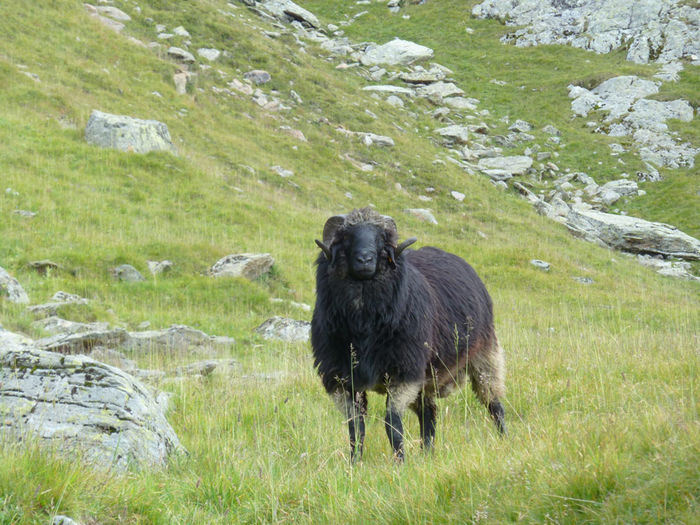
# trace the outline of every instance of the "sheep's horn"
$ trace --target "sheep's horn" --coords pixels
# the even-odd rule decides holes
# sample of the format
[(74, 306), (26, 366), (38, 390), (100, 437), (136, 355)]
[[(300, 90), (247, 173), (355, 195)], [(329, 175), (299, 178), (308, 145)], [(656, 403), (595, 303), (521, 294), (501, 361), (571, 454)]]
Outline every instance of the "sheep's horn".
[(331, 244), (335, 233), (338, 229), (344, 225), (345, 221), (345, 215), (337, 215), (329, 218), (326, 222), (323, 229), (323, 243), (327, 246)]
[(411, 237), (398, 245), (395, 251), (395, 257), (398, 258), (404, 249), (411, 245), (417, 241), (417, 237)]
[(315, 240), (315, 242), (323, 252), (329, 262), (331, 259), (331, 252), (329, 248), (322, 242), (318, 240)]

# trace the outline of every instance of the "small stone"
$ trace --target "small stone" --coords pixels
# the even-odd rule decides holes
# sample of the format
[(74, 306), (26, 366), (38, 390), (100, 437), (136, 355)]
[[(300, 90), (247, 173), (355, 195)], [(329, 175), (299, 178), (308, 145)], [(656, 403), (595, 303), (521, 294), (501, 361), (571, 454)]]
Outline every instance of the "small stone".
[(536, 259), (534, 259), (529, 262), (536, 267), (545, 271), (549, 271), (550, 269), (550, 264), (544, 261)]
[(29, 303), (29, 297), (18, 281), (7, 272), (4, 268), (0, 267), (0, 298), (4, 298), (12, 302), (22, 304)]
[(280, 340), (290, 342), (305, 342), (309, 340), (311, 326), (309, 322), (296, 320), (277, 316), (267, 320), (256, 328), (255, 331), (260, 334), (266, 339)]
[(214, 264), (209, 271), (209, 275), (216, 277), (244, 277), (250, 280), (256, 279), (269, 272), (274, 262), (274, 260), (269, 253), (257, 254), (244, 253), (240, 254), (229, 255), (221, 259)]
[(276, 165), (269, 168), (283, 178), (288, 178), (293, 176), (294, 175), (293, 171), (284, 168), (278, 165)]
[(129, 282), (134, 282), (145, 281), (145, 279), (138, 270), (131, 265), (127, 264), (123, 264), (119, 266), (112, 269), (111, 272), (114, 278), (120, 281)]
[(177, 26), (173, 31), (174, 34), (182, 37), (186, 37), (188, 38), (191, 36), (189, 32), (182, 26)]
[(209, 48), (199, 48), (196, 53), (203, 58), (209, 61), (214, 61), (218, 59), (222, 52), (217, 49)]
[(405, 209), (404, 212), (414, 216), (420, 220), (433, 224), (437, 225), (438, 223), (431, 210), (427, 209)]
[(453, 198), (460, 202), (464, 201), (465, 197), (465, 194), (457, 191), (452, 190), (451, 193), (450, 193)]
[(190, 64), (195, 62), (195, 57), (189, 52), (183, 49), (172, 46), (167, 51), (168, 56), (176, 60), (181, 62)]
[(152, 261), (150, 259), (147, 263), (149, 270), (151, 274), (156, 275), (169, 272), (173, 268), (173, 264), (170, 260), (156, 261)]
[(594, 283), (593, 279), (588, 277), (573, 277), (574, 280), (582, 284), (588, 285)]
[(244, 73), (244, 78), (251, 81), (257, 85), (261, 85), (266, 83), (271, 80), (271, 75), (267, 71), (261, 70), (252, 70)]

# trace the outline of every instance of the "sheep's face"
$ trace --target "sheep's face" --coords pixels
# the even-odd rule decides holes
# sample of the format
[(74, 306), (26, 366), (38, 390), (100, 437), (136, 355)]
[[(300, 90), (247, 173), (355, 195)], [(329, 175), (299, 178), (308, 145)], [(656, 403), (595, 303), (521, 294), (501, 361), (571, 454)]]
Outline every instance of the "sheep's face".
[(353, 210), (350, 214), (333, 216), (327, 220), (323, 232), (323, 242), (316, 240), (316, 244), (320, 247), (331, 266), (338, 273), (356, 280), (370, 280), (388, 268), (395, 269), (397, 259), (405, 248), (414, 242), (415, 238), (408, 239), (397, 246), (398, 236), (394, 220), (388, 216), (381, 215), (368, 207), (358, 210)]
[(360, 224), (351, 227), (344, 231), (338, 233), (331, 247), (331, 253), (335, 251), (334, 258), (338, 263), (344, 261), (349, 277), (358, 280), (368, 280), (374, 278), (378, 271), (385, 266), (383, 262), (389, 260), (390, 256), (385, 248), (384, 232), (379, 227), (369, 224)]

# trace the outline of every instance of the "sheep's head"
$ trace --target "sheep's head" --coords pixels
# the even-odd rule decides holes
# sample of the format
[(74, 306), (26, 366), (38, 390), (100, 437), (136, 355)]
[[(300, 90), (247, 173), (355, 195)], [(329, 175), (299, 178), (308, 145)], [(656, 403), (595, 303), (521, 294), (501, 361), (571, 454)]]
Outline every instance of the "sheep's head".
[(391, 217), (382, 215), (369, 208), (363, 208), (344, 215), (333, 216), (327, 220), (323, 230), (323, 242), (316, 240), (316, 244), (320, 247), (325, 256), (332, 265), (344, 263), (349, 277), (358, 280), (372, 279), (382, 268), (396, 269), (396, 262), (404, 249), (415, 242), (417, 238), (411, 238), (397, 245), (398, 235), (395, 221)]

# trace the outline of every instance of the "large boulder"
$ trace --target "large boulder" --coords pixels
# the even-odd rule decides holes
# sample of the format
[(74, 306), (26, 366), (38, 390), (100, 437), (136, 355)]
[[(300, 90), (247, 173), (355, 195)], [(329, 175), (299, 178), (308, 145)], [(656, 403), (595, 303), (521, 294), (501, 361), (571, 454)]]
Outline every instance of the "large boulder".
[(396, 39), (380, 46), (375, 45), (369, 46), (360, 58), (361, 63), (366, 66), (383, 64), (390, 65), (407, 65), (420, 60), (431, 58), (433, 55), (433, 50), (429, 48), (410, 41)]
[(85, 130), (85, 136), (88, 143), (107, 148), (111, 148), (139, 153), (146, 153), (152, 151), (168, 151), (176, 154), (176, 150), (171, 140), (167, 126), (163, 123), (155, 120), (143, 120), (126, 116), (109, 114), (97, 110), (93, 110)]
[(648, 221), (634, 217), (610, 214), (597, 211), (578, 208), (569, 210), (565, 223), (568, 229), (575, 235), (611, 248), (633, 253), (651, 254), (690, 260), (700, 260), (700, 241), (670, 225)]
[(122, 371), (82, 355), (74, 356), (39, 350), (27, 339), (0, 329), (0, 417), (3, 423), (2, 439), (6, 441), (29, 442), (35, 441), (69, 458), (79, 456), (100, 468), (123, 470), (129, 467), (144, 468), (163, 467), (171, 454), (184, 450), (152, 394), (138, 381)]
[(0, 267), (0, 298), (4, 298), (15, 303), (29, 303), (29, 297), (18, 281), (7, 272), (4, 268)]

